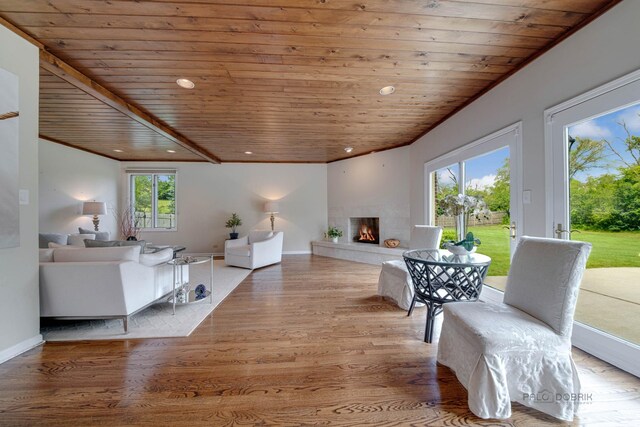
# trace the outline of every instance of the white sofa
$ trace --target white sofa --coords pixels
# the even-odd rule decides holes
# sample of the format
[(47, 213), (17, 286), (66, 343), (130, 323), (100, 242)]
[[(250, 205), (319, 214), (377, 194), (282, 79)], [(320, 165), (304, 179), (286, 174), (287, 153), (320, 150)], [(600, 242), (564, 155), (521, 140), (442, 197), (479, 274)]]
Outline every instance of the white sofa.
[(228, 265), (250, 269), (254, 269), (281, 262), (283, 243), (283, 232), (277, 232), (257, 230), (249, 232), (249, 236), (245, 236), (232, 240), (225, 241), (225, 264)]
[[(41, 317), (69, 318), (122, 318), (126, 333), (129, 317), (171, 292), (173, 288), (173, 267), (165, 262), (173, 259), (173, 250), (169, 248), (152, 254), (140, 254), (140, 246), (127, 247), (83, 248), (70, 248), (40, 249), (40, 303)], [(188, 269), (184, 269), (183, 274), (188, 281)]]

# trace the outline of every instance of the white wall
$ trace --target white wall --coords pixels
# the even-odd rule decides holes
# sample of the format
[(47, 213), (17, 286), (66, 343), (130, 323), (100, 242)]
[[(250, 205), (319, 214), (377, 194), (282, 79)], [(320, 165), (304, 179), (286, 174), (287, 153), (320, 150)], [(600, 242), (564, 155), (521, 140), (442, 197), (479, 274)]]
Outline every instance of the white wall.
[(637, 19), (640, 14), (640, 0), (626, 0), (536, 60), (426, 135), (411, 146), (411, 219), (415, 224), (424, 220), (424, 186), (423, 163), (518, 121), (523, 120), (523, 188), (532, 190), (532, 204), (524, 206), (524, 234), (545, 235), (545, 217), (544, 110), (639, 68), (638, 42), (640, 38), (640, 28), (637, 24)]
[(384, 151), (328, 164), (328, 214), (329, 224), (343, 230), (344, 234), (340, 241), (350, 242), (352, 236), (348, 235), (349, 217), (380, 217), (380, 243), (389, 238), (398, 238), (403, 246), (408, 247), (410, 235), (409, 207), (410, 153), (409, 146), (396, 149)]
[(16, 248), (0, 249), (0, 347), (0, 362), (17, 354), (42, 341), (39, 331), (38, 245), (38, 145), (38, 87), (39, 81), (38, 68), (39, 54), (37, 48), (0, 25), (0, 67), (19, 77), (19, 188), (28, 190), (30, 198), (29, 205), (20, 205), (20, 246)]
[(118, 238), (115, 214), (118, 210), (121, 169), (120, 162), (43, 140), (39, 140), (39, 232), (78, 233), (78, 227), (93, 229), (92, 216), (81, 216), (83, 201), (92, 200), (107, 202), (108, 214), (100, 217), (100, 231), (109, 231), (114, 238)]
[[(174, 232), (168, 231), (142, 232), (142, 238), (155, 244), (181, 244), (186, 246), (188, 252), (201, 253), (223, 253), (225, 239), (231, 231), (223, 226), (231, 213), (237, 212), (244, 222), (238, 230), (241, 236), (253, 229), (270, 229), (269, 216), (262, 212), (264, 202), (269, 199), (279, 201), (280, 213), (276, 215), (275, 230), (284, 231), (284, 252), (311, 252), (310, 241), (321, 238), (327, 226), (327, 165), (267, 164), (230, 164), (216, 165), (205, 163), (173, 163), (123, 162), (121, 168), (177, 168), (178, 231)], [(128, 191), (125, 180), (122, 180), (123, 198), (127, 197)]]

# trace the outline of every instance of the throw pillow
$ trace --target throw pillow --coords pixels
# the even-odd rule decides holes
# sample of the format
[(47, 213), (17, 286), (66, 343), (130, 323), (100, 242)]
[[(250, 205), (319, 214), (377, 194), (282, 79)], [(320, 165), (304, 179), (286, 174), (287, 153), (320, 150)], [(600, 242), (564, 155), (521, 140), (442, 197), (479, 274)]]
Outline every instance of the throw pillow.
[(98, 232), (80, 227), (79, 228), (79, 233), (82, 234), (92, 234), (96, 235), (95, 240), (102, 241), (108, 241), (110, 237), (109, 232), (102, 232), (98, 231)]
[(146, 241), (142, 240), (136, 241), (130, 241), (114, 240), (112, 241), (108, 240), (104, 241), (96, 240), (88, 240), (88, 239), (84, 241), (85, 247), (112, 247), (135, 246), (140, 246), (141, 248), (140, 252), (143, 253), (145, 247)]
[(49, 241), (61, 245), (67, 245), (67, 234), (51, 233), (39, 233), (39, 248), (48, 248)]
[(67, 245), (63, 245), (53, 242), (49, 242), (48, 244), (48, 248), (52, 248), (50, 249), (57, 248), (65, 248), (69, 246)]
[(97, 235), (93, 234), (70, 234), (68, 237), (68, 244), (72, 246), (85, 247), (84, 240), (88, 239), (89, 240), (95, 240)]

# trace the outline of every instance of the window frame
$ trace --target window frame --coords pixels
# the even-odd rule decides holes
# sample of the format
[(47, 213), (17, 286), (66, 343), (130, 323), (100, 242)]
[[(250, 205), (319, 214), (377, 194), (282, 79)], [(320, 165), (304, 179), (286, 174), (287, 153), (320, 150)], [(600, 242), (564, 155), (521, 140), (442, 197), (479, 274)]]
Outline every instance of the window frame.
[[(152, 196), (151, 200), (152, 220), (153, 227), (142, 227), (139, 231), (146, 232), (173, 232), (178, 231), (178, 175), (176, 170), (151, 170), (149, 171), (139, 170), (127, 171), (128, 193), (128, 204), (132, 207), (131, 214), (134, 214), (135, 203), (134, 176), (151, 176), (152, 186)], [(170, 228), (157, 226), (158, 220), (158, 176), (174, 175), (174, 197), (175, 211), (174, 215), (175, 219), (173, 226)]]

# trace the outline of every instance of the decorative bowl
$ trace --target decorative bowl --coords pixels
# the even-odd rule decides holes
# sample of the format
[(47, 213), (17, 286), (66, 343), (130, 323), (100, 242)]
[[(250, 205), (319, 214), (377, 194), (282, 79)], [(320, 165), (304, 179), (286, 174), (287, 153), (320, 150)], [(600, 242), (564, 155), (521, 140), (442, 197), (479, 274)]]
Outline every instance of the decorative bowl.
[(384, 241), (384, 245), (388, 248), (395, 248), (399, 246), (400, 242), (400, 240), (396, 239), (387, 239), (385, 240)]
[(446, 243), (444, 248), (453, 254), (458, 256), (467, 255), (473, 253), (477, 250), (476, 246), (473, 247), (471, 251), (467, 251), (463, 246), (457, 246), (453, 243)]

